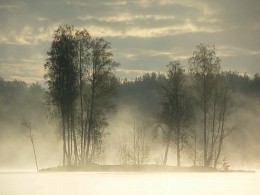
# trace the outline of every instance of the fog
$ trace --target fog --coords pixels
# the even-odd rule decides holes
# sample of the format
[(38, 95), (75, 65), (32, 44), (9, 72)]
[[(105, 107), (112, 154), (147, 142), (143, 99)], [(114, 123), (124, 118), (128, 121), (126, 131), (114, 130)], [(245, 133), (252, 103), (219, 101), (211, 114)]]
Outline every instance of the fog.
[[(236, 96), (241, 105), (233, 110), (228, 122), (227, 126), (232, 129), (230, 135), (227, 136), (224, 143), (222, 158), (226, 158), (230, 164), (232, 169), (259, 170), (260, 168), (260, 147), (259, 149), (260, 133), (259, 129), (260, 123), (259, 117), (260, 115), (260, 101), (256, 98), (242, 96)], [(108, 128), (108, 132), (111, 133), (107, 138), (105, 143), (108, 150), (107, 154), (112, 155), (112, 160), (108, 158), (106, 159), (108, 163), (118, 163), (118, 161), (114, 161), (117, 155), (119, 142), (125, 141), (128, 136), (131, 143), (133, 134), (134, 124), (137, 124), (143, 121), (147, 124), (147, 123), (151, 122), (153, 115), (149, 115), (144, 119), (141, 110), (135, 106), (119, 105), (117, 111), (111, 118), (111, 123)], [(165, 149), (165, 145), (160, 137), (154, 138), (153, 135), (153, 129), (149, 129), (151, 134), (147, 135), (149, 140), (149, 144), (151, 148), (151, 152), (149, 162), (153, 164), (155, 163), (154, 159), (164, 155)], [(176, 165), (176, 148), (172, 146), (169, 156), (169, 164)], [(188, 166), (192, 165), (191, 159), (185, 153), (182, 160), (182, 164)]]
[[(1, 80), (0, 117), (0, 171), (23, 170), (35, 170), (35, 165), (32, 147), (30, 141), (28, 132), (22, 127), (21, 122), (25, 119), (31, 122), (39, 168), (53, 167), (58, 165), (62, 165), (62, 145), (58, 122), (51, 119), (45, 104), (45, 89), (37, 84), (28, 84), (16, 81), (7, 81)], [(145, 131), (145, 140), (149, 148), (149, 155), (145, 164), (155, 164), (164, 155), (165, 145), (162, 138), (154, 126), (155, 115), (160, 108), (160, 94), (159, 85), (155, 84), (145, 85), (146, 81), (141, 79), (140, 82), (119, 85), (117, 96), (112, 100), (116, 106), (116, 110), (107, 114), (109, 126), (106, 129), (106, 134), (103, 145), (104, 149), (104, 157), (100, 164), (120, 164), (118, 152), (119, 152), (119, 144), (126, 143), (132, 148), (133, 132), (134, 128), (142, 127)], [(246, 169), (255, 170), (260, 169), (260, 150), (259, 146), (260, 134), (259, 128), (260, 124), (260, 101), (259, 96), (246, 93), (241, 90), (237, 90), (234, 94), (234, 106), (229, 117), (228, 116), (226, 127), (232, 129), (232, 133), (225, 138), (221, 159), (226, 158), (232, 169)], [(173, 143), (170, 148), (168, 164), (176, 166), (176, 149)], [(192, 166), (192, 161), (187, 153), (183, 150), (181, 160), (182, 166)]]
[(242, 168), (260, 169), (260, 149), (259, 145), (260, 135), (260, 122), (259, 118), (260, 114), (260, 102), (259, 98), (250, 97), (242, 95), (236, 97), (239, 102), (240, 100), (240, 106), (234, 109), (234, 113), (231, 115), (229, 123), (233, 128), (232, 134), (226, 138), (225, 143), (226, 144), (225, 149), (225, 153), (229, 160), (232, 167)]
[(29, 136), (28, 130), (22, 127), (22, 121), (27, 120), (31, 122), (33, 136), (35, 141), (36, 151), (40, 167), (51, 166), (60, 163), (61, 159), (60, 151), (60, 137), (55, 124), (49, 122), (49, 119), (47, 118), (44, 99), (44, 89), (37, 84), (30, 85), (23, 82), (13, 81), (12, 82), (6, 81), (2, 81), (1, 84), (0, 121), (0, 139), (1, 143), (0, 150), (1, 155), (0, 158), (0, 168), (2, 171), (7, 170), (35, 170), (35, 165), (32, 147)]

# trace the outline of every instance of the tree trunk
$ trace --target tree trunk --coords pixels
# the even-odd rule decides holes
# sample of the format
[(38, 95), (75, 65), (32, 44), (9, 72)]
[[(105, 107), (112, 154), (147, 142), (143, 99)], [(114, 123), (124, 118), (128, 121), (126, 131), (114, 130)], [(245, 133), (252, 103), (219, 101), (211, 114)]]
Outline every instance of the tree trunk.
[(90, 108), (89, 121), (88, 129), (87, 146), (86, 157), (89, 162), (89, 156), (90, 142), (92, 126), (93, 120), (92, 122), (93, 118), (94, 102), (95, 90), (95, 86), (96, 82), (95, 84), (96, 76), (95, 74), (96, 70), (96, 64), (94, 60), (93, 61), (93, 65), (92, 82), (91, 99), (91, 104)]
[(63, 138), (63, 166), (65, 166), (66, 160), (66, 156), (68, 161), (68, 156), (66, 146), (66, 129), (65, 124), (64, 117), (62, 117), (62, 121), (63, 125), (62, 123), (63, 128), (62, 126), (63, 130), (62, 134)]
[(179, 136), (180, 133), (178, 129), (178, 126), (177, 129), (177, 141), (176, 139), (177, 143), (177, 166), (180, 167), (180, 134)]
[[(88, 126), (88, 118), (89, 118), (87, 113), (87, 117), (87, 118), (85, 122), (84, 132), (83, 147), (83, 158), (82, 156), (83, 160), (84, 165), (85, 164), (87, 159), (85, 158), (87, 158), (86, 155), (86, 148), (87, 138), (88, 130), (87, 132)], [(86, 112), (88, 113), (90, 112)]]
[[(65, 119), (66, 121), (65, 116), (64, 106), (63, 101), (61, 96), (60, 100), (61, 108), (62, 125), (62, 129), (63, 143), (63, 166), (67, 165), (66, 164), (66, 158), (67, 160), (67, 164), (68, 162), (68, 156), (66, 142), (66, 128)], [(61, 91), (61, 95), (62, 97), (62, 93)]]
[[(89, 157), (90, 144), (91, 138), (92, 125), (93, 109), (93, 103), (94, 105), (93, 101), (93, 97), (92, 96), (91, 101), (90, 115), (88, 129), (87, 142), (87, 146), (86, 157), (88, 162), (90, 160)], [(94, 91), (93, 89), (92, 92)]]
[(222, 145), (224, 137), (224, 125), (225, 121), (226, 105), (226, 96), (224, 99), (223, 105), (224, 103), (223, 108), (222, 118), (221, 131), (219, 145), (216, 157), (214, 163), (214, 168), (218, 167), (217, 166), (218, 160), (220, 156)]
[[(177, 144), (176, 143), (177, 147), (177, 167), (180, 167), (180, 111), (179, 107), (181, 106), (179, 100), (180, 95), (179, 92), (179, 84), (177, 80), (175, 80), (175, 88), (176, 100), (175, 104), (176, 102), (175, 108), (176, 106), (176, 124), (177, 122), (176, 127), (177, 127), (176, 130), (177, 130), (176, 134), (177, 138), (176, 140)], [(176, 70), (175, 71), (176, 73)]]
[(73, 164), (78, 165), (78, 153), (77, 142), (75, 133), (74, 122), (74, 116), (72, 112), (72, 130), (73, 140), (74, 148), (74, 152), (75, 162), (74, 160), (75, 163)]
[(213, 111), (212, 126), (212, 133), (211, 138), (210, 149), (209, 147), (210, 151), (207, 158), (207, 163), (209, 166), (212, 162), (213, 156), (215, 145), (216, 140), (217, 138), (215, 133), (216, 119), (216, 112), (217, 96), (217, 92), (214, 97)]
[(134, 133), (133, 131), (134, 137), (134, 164), (136, 164), (136, 134), (135, 123), (134, 125)]
[(68, 138), (67, 136), (68, 148), (68, 157), (67, 158), (69, 167), (71, 164), (71, 148), (70, 150), (71, 146), (70, 143), (71, 145), (70, 134), (70, 127), (69, 120), (69, 116), (67, 116), (67, 130)]
[(224, 135), (224, 120), (222, 123), (222, 128), (220, 138), (219, 145), (216, 157), (214, 163), (214, 168), (218, 167), (217, 166), (218, 161), (221, 151), (223, 141)]
[(34, 155), (36, 167), (37, 169), (37, 173), (39, 170), (37, 160), (37, 158), (34, 144), (33, 139), (31, 134), (31, 130), (30, 132), (31, 142), (33, 147)]
[(194, 150), (194, 164), (193, 162), (194, 166), (196, 166), (197, 156), (197, 133), (195, 128), (194, 143), (195, 141), (194, 145), (195, 143)]
[(32, 130), (31, 123), (27, 121), (23, 121), (22, 124), (29, 132), (29, 135), (31, 143), (33, 148), (35, 163), (37, 169), (37, 173), (39, 169), (38, 170), (38, 165), (37, 160), (35, 148), (33, 139)]
[[(79, 50), (80, 54), (79, 59), (79, 74), (80, 78), (79, 83), (80, 81), (79, 85), (80, 89), (79, 91), (80, 101), (80, 116), (81, 132), (81, 146), (80, 150), (81, 154), (81, 161), (82, 161), (83, 161), (84, 157), (83, 142), (84, 144), (84, 132), (83, 115), (83, 105), (82, 84), (82, 78), (83, 74), (82, 67), (82, 62), (81, 57), (82, 53), (81, 42), (79, 42), (79, 48), (80, 46)], [(80, 162), (82, 163), (83, 163), (83, 162)]]
[(170, 137), (171, 133), (171, 129), (169, 129), (168, 139), (167, 140), (165, 153), (163, 163), (163, 165), (166, 165), (168, 158), (168, 153), (171, 137), (170, 139), (171, 135)]
[(204, 156), (204, 167), (208, 167), (207, 160), (207, 104), (206, 106), (207, 102), (206, 87), (206, 77), (204, 74), (203, 83), (203, 105), (204, 119), (203, 136), (203, 140)]

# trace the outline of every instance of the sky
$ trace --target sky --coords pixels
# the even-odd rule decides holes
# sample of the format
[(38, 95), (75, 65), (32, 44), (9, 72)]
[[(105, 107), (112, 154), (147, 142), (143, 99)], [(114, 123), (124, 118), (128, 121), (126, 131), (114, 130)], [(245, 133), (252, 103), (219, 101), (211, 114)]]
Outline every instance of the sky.
[(222, 69), (236, 71), (242, 74), (246, 73), (251, 76), (260, 71), (260, 0), (147, 0), (72, 0), (0, 0), (0, 77), (9, 80), (22, 80), (29, 83), (36, 82), (43, 83), (44, 70), (43, 66), (47, 57), (46, 53), (50, 46), (55, 29), (60, 25), (68, 24), (80, 29), (86, 28), (92, 37), (102, 37), (111, 43), (114, 59), (121, 64), (116, 73), (118, 77), (132, 79), (146, 72), (165, 72), (167, 69), (166, 65), (173, 60), (180, 60), (185, 68), (188, 69), (188, 59), (192, 54), (198, 44), (202, 43), (216, 48), (216, 55), (220, 57)]

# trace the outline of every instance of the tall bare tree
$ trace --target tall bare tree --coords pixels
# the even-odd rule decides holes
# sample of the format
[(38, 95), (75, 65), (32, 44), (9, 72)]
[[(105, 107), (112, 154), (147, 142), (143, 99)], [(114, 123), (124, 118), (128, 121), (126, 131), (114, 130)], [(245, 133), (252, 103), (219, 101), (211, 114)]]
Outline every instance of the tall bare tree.
[(85, 150), (84, 145), (86, 138), (86, 130), (84, 121), (87, 121), (87, 117), (86, 112), (84, 106), (84, 95), (85, 97), (87, 93), (90, 93), (86, 90), (84, 90), (86, 85), (86, 84), (85, 80), (87, 75), (87, 71), (90, 65), (90, 57), (91, 41), (91, 37), (86, 29), (82, 29), (84, 30), (77, 30), (75, 36), (77, 43), (77, 50), (78, 54), (77, 58), (79, 73), (79, 113), (80, 133), (80, 159), (81, 163), (84, 163)]
[(209, 110), (210, 102), (212, 101), (214, 84), (214, 79), (220, 71), (220, 59), (216, 56), (215, 52), (215, 48), (201, 44), (197, 46), (197, 50), (193, 52), (193, 56), (189, 60), (190, 70), (194, 77), (196, 82), (195, 87), (197, 100), (198, 104), (202, 111), (203, 115), (203, 141), (204, 163), (205, 167), (209, 166), (208, 157), (208, 133), (209, 129), (208, 126)]
[(219, 93), (218, 109), (218, 113), (217, 117), (218, 125), (217, 132), (215, 136), (214, 143), (214, 154), (212, 158), (213, 159), (209, 159), (210, 161), (213, 160), (213, 164), (214, 168), (216, 168), (218, 164), (219, 159), (222, 149), (224, 138), (231, 133), (230, 129), (228, 129), (226, 124), (225, 124), (228, 117), (231, 113), (232, 107), (232, 91), (229, 84), (227, 76), (225, 73), (221, 73), (223, 74), (220, 74), (218, 79), (219, 79), (218, 89), (220, 94)]
[(104, 135), (104, 129), (107, 125), (106, 116), (106, 112), (114, 107), (111, 101), (111, 97), (115, 94), (116, 79), (114, 75), (114, 70), (119, 64), (113, 60), (113, 55), (111, 51), (110, 43), (101, 38), (97, 38), (92, 40), (91, 45), (90, 66), (88, 72), (88, 85), (89, 95), (85, 98), (85, 102), (87, 110), (88, 119), (87, 124), (86, 155), (86, 159), (89, 164), (92, 160), (91, 158), (90, 149), (92, 147), (91, 152), (96, 152), (100, 151), (102, 143), (102, 139)]
[(163, 107), (161, 115), (161, 119), (165, 124), (168, 128), (167, 136), (166, 141), (166, 146), (164, 158), (164, 166), (167, 162), (168, 154), (170, 142), (174, 141), (177, 151), (177, 166), (180, 166), (181, 162), (180, 163), (181, 155), (181, 150), (183, 149), (185, 140), (187, 136), (185, 130), (185, 126), (187, 125), (191, 115), (191, 109), (192, 107), (191, 102), (190, 95), (186, 89), (185, 84), (184, 86), (185, 78), (184, 70), (179, 61), (171, 61), (168, 66), (167, 80), (163, 88), (163, 101), (162, 103)]
[(67, 160), (68, 165), (71, 165), (72, 157), (72, 148), (74, 144), (74, 157), (77, 161), (77, 143), (75, 143), (74, 115), (75, 111), (75, 104), (77, 97), (77, 82), (78, 72), (77, 67), (75, 63), (76, 51), (76, 42), (74, 36), (74, 27), (66, 25), (65, 26), (61, 26), (55, 31), (54, 36), (50, 49), (47, 53), (48, 57), (44, 66), (46, 70), (45, 79), (47, 80), (48, 90), (47, 89), (48, 104), (53, 106), (56, 110), (61, 120), (63, 143), (63, 166)]
[(22, 122), (22, 126), (28, 130), (30, 139), (32, 146), (34, 154), (35, 163), (37, 171), (37, 172), (39, 171), (37, 159), (35, 147), (34, 142), (34, 136), (33, 138), (31, 123), (29, 121), (25, 120), (23, 121)]

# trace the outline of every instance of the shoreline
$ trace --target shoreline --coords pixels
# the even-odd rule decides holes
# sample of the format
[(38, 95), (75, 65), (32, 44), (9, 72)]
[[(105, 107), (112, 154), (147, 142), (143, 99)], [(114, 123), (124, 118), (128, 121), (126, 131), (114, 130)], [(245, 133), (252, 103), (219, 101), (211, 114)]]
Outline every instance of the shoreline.
[(205, 173), (229, 173), (233, 172), (242, 173), (254, 173), (257, 171), (253, 170), (223, 170), (217, 169), (210, 167), (195, 166), (187, 167), (180, 167), (165, 165), (167, 166), (159, 165), (87, 165), (83, 166), (61, 166), (45, 168), (39, 170), (39, 172), (184, 172)]

